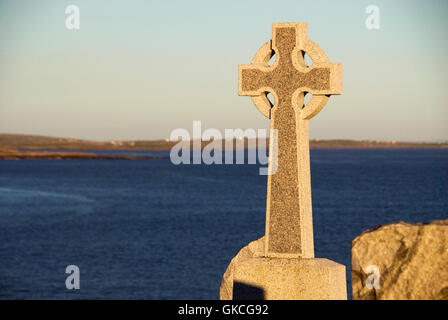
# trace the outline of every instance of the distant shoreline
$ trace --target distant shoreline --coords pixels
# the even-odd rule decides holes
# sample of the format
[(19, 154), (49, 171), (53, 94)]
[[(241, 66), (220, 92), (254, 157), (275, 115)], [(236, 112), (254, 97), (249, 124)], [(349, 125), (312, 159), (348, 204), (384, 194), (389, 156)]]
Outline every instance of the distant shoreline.
[[(10, 157), (14, 157), (18, 159), (27, 159), (46, 158), (57, 159), (61, 158), (68, 159), (149, 159), (155, 157), (147, 156), (103, 155), (81, 152), (78, 150), (113, 151), (168, 151), (180, 141), (158, 140), (146, 141), (142, 140), (130, 141), (108, 141), (102, 142), (74, 139), (32, 135), (10, 134), (0, 134), (0, 159), (4, 159)], [(310, 148), (313, 149), (443, 149), (448, 148), (448, 141), (444, 143), (432, 143), (372, 141), (368, 140), (361, 141), (355, 140), (321, 140), (315, 139), (310, 141)], [(251, 145), (250, 141), (246, 139), (236, 140), (232, 141), (234, 150), (246, 148)], [(195, 142), (203, 148), (211, 142), (209, 141)], [(218, 146), (224, 147), (224, 140), (220, 144), (217, 140)], [(193, 142), (190, 140), (190, 149), (193, 149)], [(57, 152), (45, 152), (54, 150)], [(267, 139), (266, 146), (269, 143)]]
[(147, 156), (116, 155), (100, 155), (93, 153), (71, 152), (43, 152), (21, 151), (10, 149), (0, 149), (0, 160), (36, 160), (40, 159), (59, 160), (77, 160), (81, 159), (100, 160), (127, 160), (150, 159), (154, 159), (159, 157)]

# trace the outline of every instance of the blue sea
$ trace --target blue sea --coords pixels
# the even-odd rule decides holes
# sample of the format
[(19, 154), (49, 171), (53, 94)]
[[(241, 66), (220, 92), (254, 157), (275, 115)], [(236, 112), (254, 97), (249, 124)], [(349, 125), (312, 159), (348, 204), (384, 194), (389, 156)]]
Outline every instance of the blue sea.
[[(0, 299), (218, 299), (221, 278), (229, 262), (244, 245), (263, 236), (265, 226), (266, 176), (259, 176), (259, 165), (174, 165), (167, 158), (148, 160), (36, 160), (0, 161)], [(412, 222), (426, 222), (437, 219), (448, 219), (448, 150), (317, 150), (311, 150), (313, 215), (316, 257), (325, 257), (347, 266), (348, 291), (350, 296), (351, 241), (365, 230), (377, 225), (401, 221)], [(77, 265), (80, 270), (80, 290), (68, 290), (65, 285), (67, 265)], [(167, 157), (168, 153), (141, 152)]]

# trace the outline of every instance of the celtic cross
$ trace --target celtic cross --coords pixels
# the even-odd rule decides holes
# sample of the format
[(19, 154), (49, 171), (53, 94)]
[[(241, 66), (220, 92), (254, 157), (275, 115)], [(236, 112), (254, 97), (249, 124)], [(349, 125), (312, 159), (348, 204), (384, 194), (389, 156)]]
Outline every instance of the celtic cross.
[[(272, 29), (272, 40), (261, 47), (250, 64), (239, 66), (239, 95), (251, 96), (254, 103), (261, 113), (270, 119), (271, 132), (277, 132), (277, 139), (273, 139), (271, 133), (269, 166), (277, 168), (275, 174), (268, 175), (266, 216), (265, 257), (314, 258), (309, 149), (308, 120), (317, 114), (324, 106), (328, 100), (329, 95), (342, 93), (342, 64), (330, 63), (326, 55), (318, 45), (307, 38), (307, 23), (276, 23)], [(314, 60), (312, 66), (307, 66), (304, 59), (305, 52)], [(304, 97), (308, 92), (313, 95), (309, 103), (304, 106)], [(267, 93), (274, 95), (274, 105), (268, 100)], [(272, 154), (274, 148), (278, 151), (277, 164)], [(271, 67), (268, 62), (275, 53), (275, 62)]]

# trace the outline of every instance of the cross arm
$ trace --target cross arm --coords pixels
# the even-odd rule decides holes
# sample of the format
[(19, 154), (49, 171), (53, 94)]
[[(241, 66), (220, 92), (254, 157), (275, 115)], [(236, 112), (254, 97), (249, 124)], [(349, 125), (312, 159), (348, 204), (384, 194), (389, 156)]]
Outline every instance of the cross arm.
[(238, 94), (241, 96), (257, 96), (268, 91), (270, 92), (274, 90), (268, 84), (269, 81), (266, 79), (266, 75), (270, 72), (271, 67), (266, 67), (250, 64), (252, 65), (239, 65), (239, 83)]

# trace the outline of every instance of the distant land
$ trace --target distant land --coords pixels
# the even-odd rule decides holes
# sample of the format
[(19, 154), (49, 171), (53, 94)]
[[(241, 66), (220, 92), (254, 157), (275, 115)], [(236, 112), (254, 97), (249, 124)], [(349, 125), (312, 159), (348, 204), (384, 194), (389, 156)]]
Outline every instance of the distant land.
[[(152, 158), (148, 156), (98, 155), (91, 153), (83, 153), (82, 150), (98, 150), (149, 151), (169, 151), (178, 141), (163, 140), (105, 141), (93, 141), (76, 139), (34, 135), (10, 134), (0, 134), (0, 159), (45, 159), (49, 158), (54, 159), (131, 159)], [(322, 140), (314, 139), (310, 141), (310, 148), (315, 149), (371, 149), (375, 148), (386, 149), (421, 148), (448, 148), (448, 141), (444, 143), (428, 143), (408, 142), (359, 140)], [(248, 139), (242, 139), (243, 141), (233, 140), (235, 151), (242, 142), (247, 149), (248, 143)], [(211, 141), (202, 141), (202, 148)], [(71, 150), (77, 150), (75, 152), (66, 153)]]
[(109, 160), (107, 159), (116, 160), (125, 160), (148, 159), (156, 158), (157, 157), (149, 156), (144, 156), (122, 155), (100, 155), (93, 153), (71, 152), (41, 152), (23, 151), (19, 151), (15, 149), (0, 149), (0, 160), (9, 160), (32, 159), (32, 160), (39, 159), (52, 159), (56, 160), (67, 159), (86, 159)]

